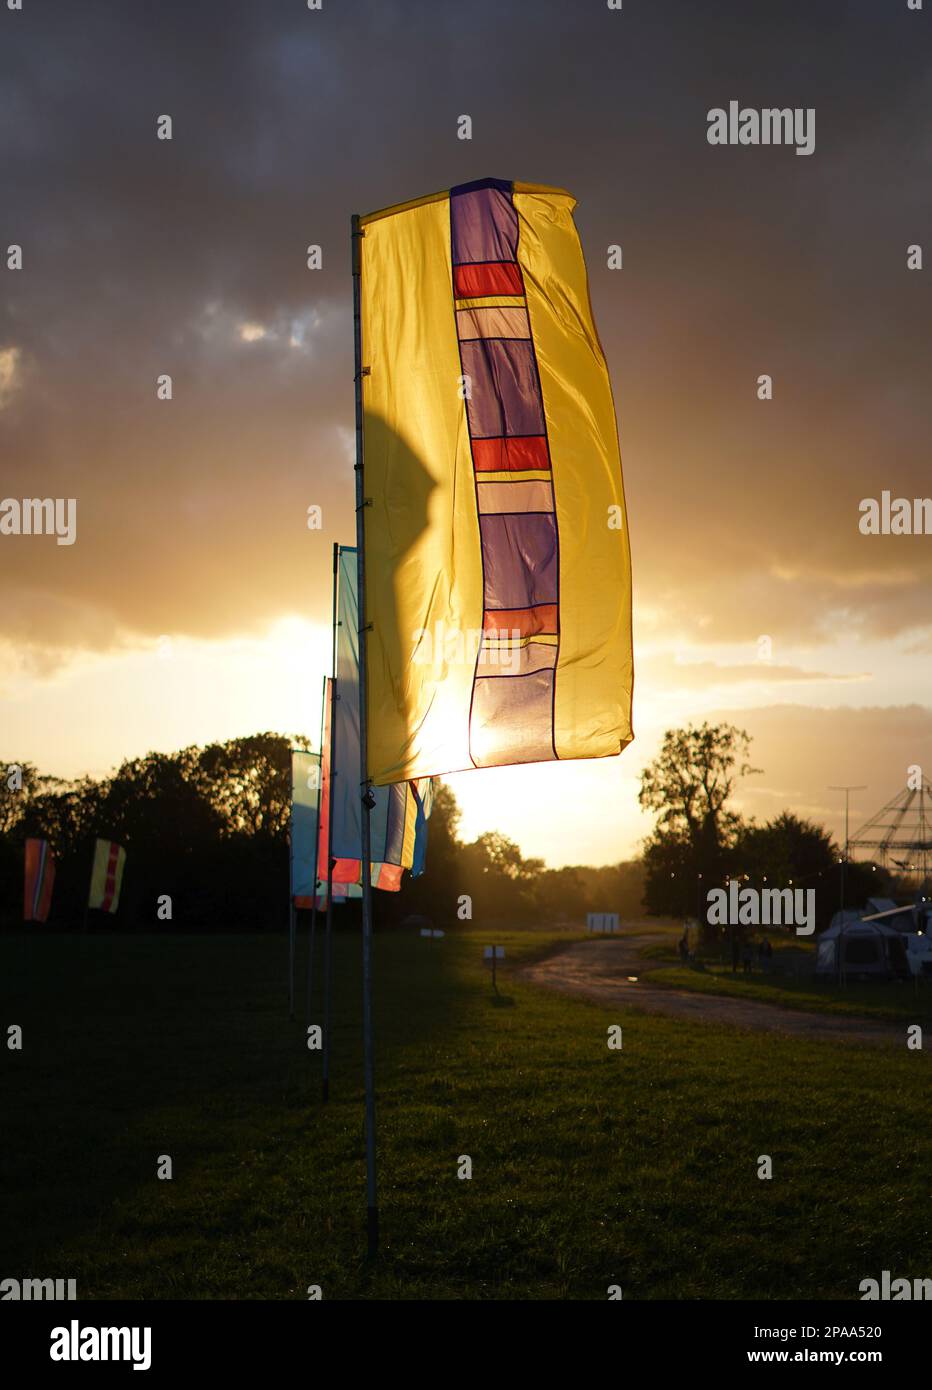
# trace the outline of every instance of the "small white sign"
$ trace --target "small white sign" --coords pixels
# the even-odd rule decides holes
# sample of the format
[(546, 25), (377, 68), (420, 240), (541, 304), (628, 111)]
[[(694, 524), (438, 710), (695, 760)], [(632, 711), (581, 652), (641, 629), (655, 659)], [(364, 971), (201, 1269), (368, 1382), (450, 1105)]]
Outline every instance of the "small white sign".
[(420, 933), (419, 933), (421, 937), (428, 937), (428, 938), (432, 936), (432, 929), (424, 927), (420, 929)]
[(493, 958), (497, 960), (505, 958), (505, 948), (500, 946), (491, 947), (491, 946), (484, 947), (484, 959), (490, 962)]
[(433, 929), (432, 934), (433, 938), (443, 938), (445, 935), (444, 931), (439, 929)]

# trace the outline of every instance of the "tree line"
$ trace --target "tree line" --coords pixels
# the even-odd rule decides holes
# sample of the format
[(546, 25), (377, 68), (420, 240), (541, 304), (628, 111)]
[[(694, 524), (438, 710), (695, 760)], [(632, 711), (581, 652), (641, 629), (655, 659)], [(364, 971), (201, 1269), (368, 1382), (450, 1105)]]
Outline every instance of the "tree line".
[[(69, 927), (83, 923), (95, 838), (115, 839), (128, 852), (117, 925), (121, 928), (220, 930), (285, 928), (288, 911), (290, 788), (290, 749), (310, 746), (305, 738), (263, 733), (166, 754), (156, 753), (125, 761), (110, 777), (64, 780), (44, 774), (29, 764), (5, 759), (0, 764), (0, 919), (7, 927), (22, 920), (23, 850), (27, 837), (46, 838), (56, 859), (56, 880), (49, 926)], [(401, 893), (377, 893), (377, 924), (390, 925), (419, 914), (444, 927), (471, 920), (485, 925), (583, 919), (589, 910), (617, 910), (629, 915), (639, 912), (644, 878), (638, 861), (613, 866), (548, 869), (541, 860), (524, 857), (515, 843), (494, 830), (465, 843), (459, 833), (460, 811), (450, 787), (438, 784), (430, 822), (426, 873), (415, 880), (406, 873)], [(159, 899), (171, 898), (171, 922), (157, 917)], [(354, 920), (358, 908), (353, 903), (337, 909), (340, 921)], [(91, 926), (111, 921), (91, 913)]]
[[(282, 929), (287, 921), (291, 748), (308, 748), (305, 738), (263, 733), (125, 761), (110, 777), (64, 781), (13, 760), (0, 765), (0, 921), (8, 925), (22, 920), (23, 845), (27, 836), (47, 839), (56, 860), (56, 883), (49, 925), (71, 926), (83, 920), (95, 837), (116, 840), (128, 853), (118, 921), (121, 926), (206, 929)], [(466, 843), (460, 836), (460, 811), (450, 787), (439, 782), (431, 815), (426, 874), (415, 880), (406, 873), (400, 894), (377, 893), (377, 922), (389, 925), (418, 914), (443, 927), (470, 920), (484, 925), (583, 922), (588, 911), (617, 911), (625, 918), (647, 913), (704, 919), (705, 893), (733, 875), (753, 885), (816, 887), (820, 929), (837, 909), (841, 852), (825, 829), (786, 810), (761, 826), (741, 816), (731, 804), (739, 779), (752, 774), (749, 735), (732, 725), (704, 725), (668, 731), (657, 756), (641, 775), (640, 804), (657, 815), (640, 857), (601, 867), (580, 865), (551, 869), (495, 830)], [(852, 862), (847, 868), (847, 903), (860, 905), (869, 893), (892, 892), (896, 884), (882, 870)], [(157, 918), (157, 903), (164, 895), (172, 899), (171, 925)], [(340, 907), (341, 920), (354, 920), (356, 907)]]

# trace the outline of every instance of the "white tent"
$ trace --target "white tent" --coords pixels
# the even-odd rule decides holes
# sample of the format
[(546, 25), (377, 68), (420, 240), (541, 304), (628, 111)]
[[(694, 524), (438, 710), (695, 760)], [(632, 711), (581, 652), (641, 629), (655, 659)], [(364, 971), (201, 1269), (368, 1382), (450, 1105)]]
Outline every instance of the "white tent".
[(903, 933), (881, 921), (863, 921), (861, 912), (849, 909), (835, 914), (830, 926), (818, 939), (815, 973), (819, 975), (836, 975), (842, 972), (850, 979), (889, 979), (906, 977), (910, 972)]

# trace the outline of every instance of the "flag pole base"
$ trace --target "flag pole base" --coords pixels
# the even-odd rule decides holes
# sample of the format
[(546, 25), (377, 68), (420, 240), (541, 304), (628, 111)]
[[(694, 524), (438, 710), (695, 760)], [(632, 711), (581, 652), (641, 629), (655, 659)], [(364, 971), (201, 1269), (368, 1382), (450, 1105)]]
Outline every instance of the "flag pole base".
[(368, 1257), (371, 1259), (377, 1257), (379, 1250), (379, 1218), (377, 1206), (368, 1206), (367, 1211), (367, 1245)]

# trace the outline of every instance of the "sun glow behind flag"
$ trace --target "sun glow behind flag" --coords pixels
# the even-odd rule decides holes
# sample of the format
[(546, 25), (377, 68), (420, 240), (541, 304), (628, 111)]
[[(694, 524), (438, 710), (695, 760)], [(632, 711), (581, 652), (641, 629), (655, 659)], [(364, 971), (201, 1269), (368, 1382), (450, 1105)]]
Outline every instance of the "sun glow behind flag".
[(111, 913), (117, 913), (126, 858), (125, 850), (115, 842), (98, 838), (96, 841), (88, 904), (90, 909), (99, 909)]
[(591, 313), (585, 266), (572, 215), (575, 200), (564, 191), (488, 178), (362, 218), (361, 265), (366, 544), (368, 641), (368, 773), (377, 786), (473, 767), (616, 755), (630, 742), (633, 677), (629, 548), (615, 416), (607, 368)]
[(46, 922), (50, 907), (55, 877), (55, 862), (48, 843), (45, 839), (28, 838), (25, 845), (24, 882), (24, 921)]

